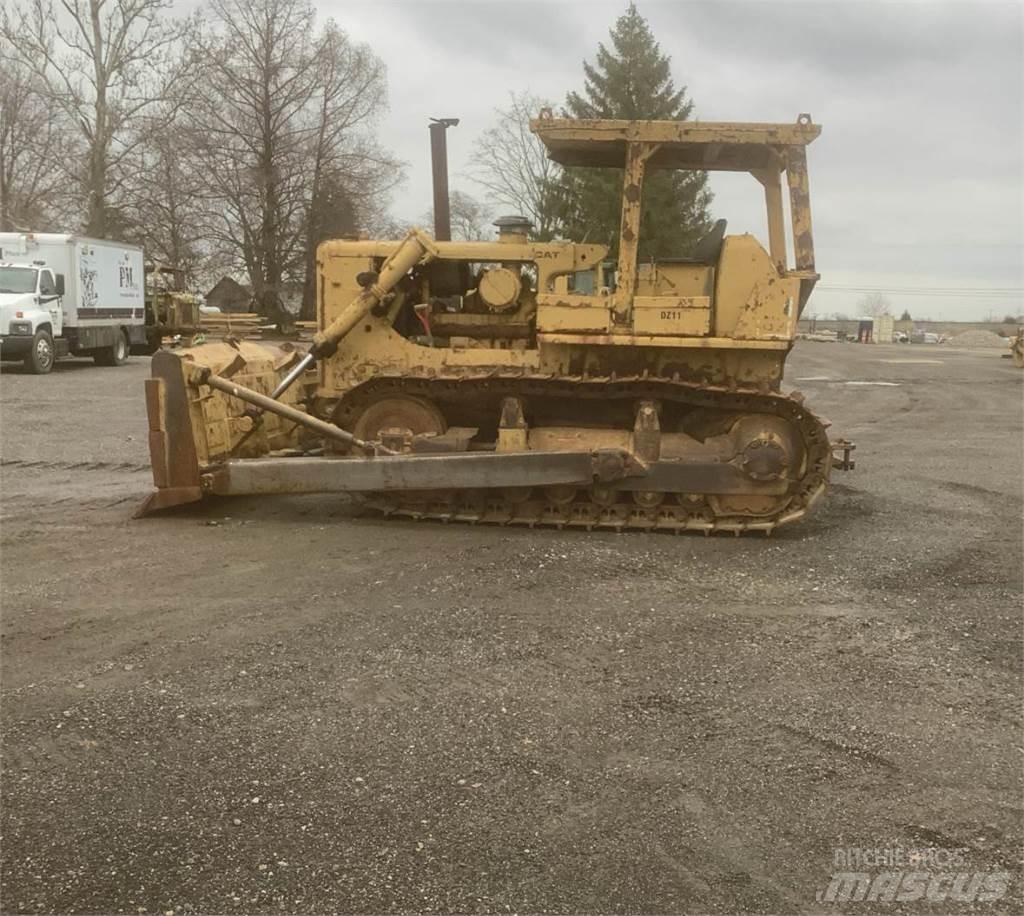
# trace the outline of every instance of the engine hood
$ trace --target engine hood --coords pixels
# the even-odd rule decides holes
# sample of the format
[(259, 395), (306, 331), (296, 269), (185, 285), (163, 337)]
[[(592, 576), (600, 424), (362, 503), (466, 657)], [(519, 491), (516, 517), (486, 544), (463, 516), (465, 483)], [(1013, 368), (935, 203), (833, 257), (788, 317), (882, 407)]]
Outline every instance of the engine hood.
[(34, 294), (30, 293), (0, 293), (0, 309), (8, 318), (13, 316), (13, 311), (20, 310), (25, 311), (38, 309)]

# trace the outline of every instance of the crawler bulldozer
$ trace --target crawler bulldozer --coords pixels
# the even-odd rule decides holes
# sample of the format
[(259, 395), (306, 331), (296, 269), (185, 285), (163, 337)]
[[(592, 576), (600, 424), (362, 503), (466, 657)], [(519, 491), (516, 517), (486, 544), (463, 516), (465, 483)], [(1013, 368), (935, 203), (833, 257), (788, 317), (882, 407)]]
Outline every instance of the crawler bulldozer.
[(1010, 348), (1010, 356), (1016, 368), (1024, 368), (1024, 327), (1018, 329), (1016, 336), (1011, 338), (1009, 346)]
[[(620, 170), (623, 182), (617, 261), (609, 263), (607, 245), (531, 240), (526, 219), (501, 218), (495, 241), (451, 241), (443, 224), (431, 235), (415, 228), (401, 241), (331, 240), (317, 251), (318, 330), (309, 348), (228, 339), (155, 355), (146, 389), (155, 489), (140, 514), (216, 496), (295, 493), (356, 494), (372, 509), (399, 517), (567, 527), (715, 532), (768, 532), (801, 518), (824, 493), (834, 463), (849, 468), (849, 443), (830, 443), (825, 427), (796, 394), (783, 394), (780, 382), (799, 318), (816, 281), (805, 149), (821, 131), (806, 114), (789, 124), (589, 120), (561, 119), (544, 112), (529, 125), (557, 164)], [(724, 219), (686, 256), (647, 262), (638, 257), (644, 177), (655, 169), (746, 171), (763, 194), (767, 212), (767, 250), (750, 234), (728, 235)], [(784, 216), (784, 185), (788, 191), (793, 259), (790, 263)]]

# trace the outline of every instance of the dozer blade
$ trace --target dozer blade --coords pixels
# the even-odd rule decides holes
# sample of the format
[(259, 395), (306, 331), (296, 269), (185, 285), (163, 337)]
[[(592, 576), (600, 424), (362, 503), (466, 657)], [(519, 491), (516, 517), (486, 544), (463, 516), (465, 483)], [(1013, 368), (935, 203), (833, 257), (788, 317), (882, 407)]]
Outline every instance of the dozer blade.
[(161, 351), (152, 356), (152, 377), (145, 382), (146, 401), (149, 430), (149, 447), (155, 491), (150, 494), (136, 512), (134, 517), (142, 517), (163, 509), (199, 501), (202, 497), (199, 468), (191, 419), (189, 412), (189, 400), (179, 358), (167, 351)]
[(361, 444), (343, 430), (309, 415), (298, 407), (300, 385), (273, 401), (267, 396), (299, 361), (301, 355), (289, 346), (226, 339), (179, 351), (160, 351), (152, 357), (152, 377), (146, 381), (146, 391), (150, 455), (156, 490), (144, 501), (136, 516), (200, 500), (210, 488), (210, 471), (235, 458), (257, 457), (298, 446), (304, 430), (312, 425), (321, 438), (333, 436), (347, 443)]

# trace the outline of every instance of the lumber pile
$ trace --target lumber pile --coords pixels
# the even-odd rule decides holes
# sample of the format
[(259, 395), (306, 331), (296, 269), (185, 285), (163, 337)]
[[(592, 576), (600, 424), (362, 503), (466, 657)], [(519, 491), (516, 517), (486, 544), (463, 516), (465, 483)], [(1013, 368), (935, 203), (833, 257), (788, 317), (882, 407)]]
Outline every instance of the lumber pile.
[(185, 328), (177, 335), (164, 337), (163, 346), (192, 346), (208, 339), (219, 339), (230, 337), (241, 339), (283, 340), (310, 340), (316, 332), (318, 324), (314, 321), (295, 321), (290, 329), (283, 331), (266, 317), (257, 313), (223, 313), (201, 313), (198, 330)]
[(224, 312), (220, 313), (203, 313), (200, 318), (200, 328), (206, 335), (219, 337), (226, 336), (247, 337), (258, 336), (261, 328), (268, 325), (267, 319), (257, 313), (235, 313)]

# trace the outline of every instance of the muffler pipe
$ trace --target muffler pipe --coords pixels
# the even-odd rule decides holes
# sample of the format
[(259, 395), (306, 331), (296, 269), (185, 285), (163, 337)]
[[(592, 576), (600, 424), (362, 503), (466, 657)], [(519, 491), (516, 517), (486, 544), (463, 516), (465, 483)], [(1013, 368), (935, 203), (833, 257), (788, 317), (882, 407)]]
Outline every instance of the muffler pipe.
[(435, 241), (451, 241), (450, 199), (449, 191), (446, 134), (448, 127), (458, 126), (459, 118), (432, 118), (429, 127), (430, 132), (433, 190), (434, 234)]

